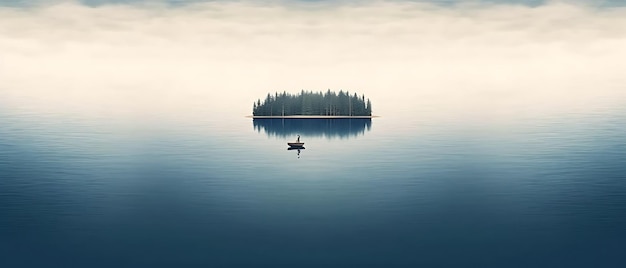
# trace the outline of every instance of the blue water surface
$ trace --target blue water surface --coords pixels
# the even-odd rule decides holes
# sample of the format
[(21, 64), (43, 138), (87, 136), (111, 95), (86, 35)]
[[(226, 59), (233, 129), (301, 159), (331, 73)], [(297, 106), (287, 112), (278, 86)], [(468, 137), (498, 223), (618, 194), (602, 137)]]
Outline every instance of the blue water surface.
[[(3, 108), (0, 118), (0, 267), (423, 267), (622, 267), (626, 262), (622, 247), (626, 241), (626, 121), (623, 109), (604, 109), (495, 122), (477, 120), (470, 122), (416, 118), (395, 119), (393, 114), (370, 120), (254, 120), (240, 116), (174, 121), (143, 120), (48, 113)], [(287, 142), (294, 140), (300, 134), (306, 149), (287, 150)]]

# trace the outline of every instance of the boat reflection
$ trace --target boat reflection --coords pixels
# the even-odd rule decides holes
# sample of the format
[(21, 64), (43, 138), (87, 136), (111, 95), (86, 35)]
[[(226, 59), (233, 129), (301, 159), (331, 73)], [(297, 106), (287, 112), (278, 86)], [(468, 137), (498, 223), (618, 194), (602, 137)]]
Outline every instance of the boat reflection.
[(306, 147), (296, 147), (298, 148), (293, 147), (290, 147), (286, 149), (290, 151), (293, 150), (297, 150), (297, 157), (300, 158), (301, 149), (302, 150), (306, 149), (304, 148)]
[(362, 135), (367, 131), (371, 131), (371, 119), (362, 119), (357, 119), (253, 119), (253, 127), (259, 133), (262, 129), (268, 136), (291, 137), (299, 134), (305, 136), (312, 137), (341, 138), (345, 138), (356, 137)]

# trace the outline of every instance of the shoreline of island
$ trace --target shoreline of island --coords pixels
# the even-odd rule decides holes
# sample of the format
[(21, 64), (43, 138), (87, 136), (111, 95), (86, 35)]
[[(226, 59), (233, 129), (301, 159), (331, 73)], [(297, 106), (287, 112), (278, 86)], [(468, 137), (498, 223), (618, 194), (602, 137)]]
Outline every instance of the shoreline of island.
[(337, 116), (315, 115), (300, 115), (278, 116), (258, 116), (250, 115), (245, 117), (248, 117), (246, 118), (261, 119), (370, 119), (379, 117), (381, 116), (341, 116), (337, 115)]

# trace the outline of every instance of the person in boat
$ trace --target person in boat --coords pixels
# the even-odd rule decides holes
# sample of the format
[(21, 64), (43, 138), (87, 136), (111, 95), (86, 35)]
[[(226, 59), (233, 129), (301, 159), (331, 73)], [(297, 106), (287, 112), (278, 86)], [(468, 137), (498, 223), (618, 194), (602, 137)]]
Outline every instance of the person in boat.
[(297, 139), (297, 143), (300, 143), (300, 135), (298, 135)]

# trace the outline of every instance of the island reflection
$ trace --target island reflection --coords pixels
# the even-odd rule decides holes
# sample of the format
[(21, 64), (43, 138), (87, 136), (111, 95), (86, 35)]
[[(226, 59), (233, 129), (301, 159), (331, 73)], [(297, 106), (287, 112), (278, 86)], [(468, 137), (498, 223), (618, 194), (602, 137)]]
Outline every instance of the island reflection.
[(253, 127), (259, 133), (262, 129), (269, 136), (288, 137), (292, 137), (299, 134), (300, 135), (311, 137), (342, 138), (356, 137), (362, 135), (367, 131), (371, 131), (371, 119), (362, 119), (357, 119), (253, 119)]

